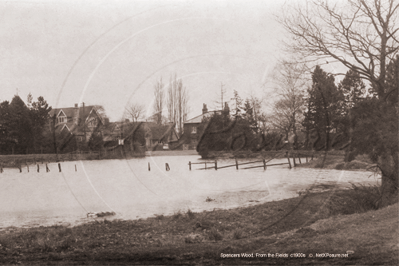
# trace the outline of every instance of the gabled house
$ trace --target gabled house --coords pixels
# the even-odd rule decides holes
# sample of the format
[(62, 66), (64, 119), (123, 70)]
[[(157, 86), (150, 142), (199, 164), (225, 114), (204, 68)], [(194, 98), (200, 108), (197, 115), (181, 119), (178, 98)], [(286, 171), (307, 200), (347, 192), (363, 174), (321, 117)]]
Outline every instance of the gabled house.
[(50, 127), (55, 127), (56, 133), (60, 133), (62, 134), (69, 133), (74, 135), (77, 141), (84, 142), (88, 142), (94, 132), (99, 130), (97, 129), (105, 124), (103, 117), (99, 114), (95, 106), (86, 106), (84, 105), (79, 107), (76, 103), (74, 107), (59, 108), (55, 108), (50, 111), (50, 119), (53, 123), (50, 123)]

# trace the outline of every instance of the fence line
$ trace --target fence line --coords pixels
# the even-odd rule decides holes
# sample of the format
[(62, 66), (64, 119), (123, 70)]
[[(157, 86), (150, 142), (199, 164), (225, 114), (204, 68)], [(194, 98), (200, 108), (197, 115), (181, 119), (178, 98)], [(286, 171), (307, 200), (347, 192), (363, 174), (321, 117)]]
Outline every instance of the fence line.
[[(302, 164), (301, 160), (301, 156), (306, 158), (306, 162), (308, 162), (308, 156), (312, 161), (314, 157), (314, 156), (313, 152), (311, 155), (307, 154), (303, 154), (294, 152), (288, 153), (290, 152), (286, 152), (286, 157), (288, 161), (287, 163), (281, 163), (267, 164), (267, 163), (276, 158), (272, 158), (267, 161), (264, 160), (266, 159), (248, 162), (238, 163), (238, 159), (235, 159), (235, 164), (226, 165), (218, 167), (216, 159), (214, 162), (209, 161), (201, 162), (193, 162), (189, 161), (188, 166), (189, 164), (189, 168), (190, 172), (192, 169), (192, 165), (197, 164), (205, 164), (205, 167), (196, 169), (197, 170), (202, 170), (215, 169), (215, 170), (227, 168), (235, 166), (238, 171), (240, 165), (245, 165), (263, 162), (263, 165), (245, 167), (240, 169), (250, 169), (263, 167), (265, 171), (267, 167), (267, 166), (288, 165), (291, 170), (292, 167), (290, 159), (291, 157), (293, 160), (293, 166), (295, 167), (297, 166), (296, 157), (298, 158), (299, 164)], [(214, 166), (208, 166), (207, 168), (207, 164), (214, 164)]]

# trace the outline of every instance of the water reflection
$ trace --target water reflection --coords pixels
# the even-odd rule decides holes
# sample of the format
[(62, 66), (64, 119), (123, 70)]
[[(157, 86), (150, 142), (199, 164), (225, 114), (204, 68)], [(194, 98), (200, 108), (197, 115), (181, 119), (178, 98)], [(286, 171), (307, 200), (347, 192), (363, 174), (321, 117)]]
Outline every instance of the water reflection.
[[(0, 214), (0, 228), (11, 226), (21, 227), (60, 224), (77, 224), (93, 220), (85, 216), (87, 212), (115, 211), (117, 219), (132, 219), (148, 217), (157, 214), (168, 214), (189, 209), (196, 211), (211, 210), (215, 208), (229, 208), (294, 197), (300, 192), (309, 189), (316, 191), (329, 189), (331, 185), (342, 187), (350, 187), (351, 183), (376, 184), (377, 178), (364, 171), (343, 171), (320, 169), (295, 168), (290, 170), (286, 165), (268, 167), (266, 171), (261, 168), (236, 170), (235, 167), (216, 170), (196, 170), (203, 166), (195, 165), (189, 171), (188, 162), (199, 162), (199, 156), (153, 156), (139, 159), (67, 162), (62, 162), (62, 173), (58, 172), (57, 163), (49, 164), (50, 173), (32, 171), (28, 173), (25, 168), (21, 174), (18, 169), (5, 169), (0, 176)], [(233, 164), (234, 160), (219, 160), (218, 166)], [(166, 171), (165, 162), (170, 166), (170, 171)], [(273, 163), (286, 162), (282, 159)], [(208, 197), (215, 200), (206, 201)], [(150, 162), (151, 170), (147, 170)]]

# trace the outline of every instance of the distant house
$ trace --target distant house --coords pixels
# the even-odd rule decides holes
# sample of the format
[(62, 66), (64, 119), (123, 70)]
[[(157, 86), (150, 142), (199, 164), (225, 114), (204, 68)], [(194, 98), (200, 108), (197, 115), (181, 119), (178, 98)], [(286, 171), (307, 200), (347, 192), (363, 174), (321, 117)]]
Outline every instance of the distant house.
[(55, 108), (50, 111), (50, 120), (52, 121), (50, 124), (51, 128), (54, 125), (56, 133), (62, 134), (66, 135), (68, 133), (73, 135), (78, 142), (88, 142), (94, 132), (96, 131), (99, 133), (98, 128), (104, 125), (105, 121), (98, 112), (95, 106), (79, 106), (76, 103), (74, 107), (59, 108)]
[(155, 123), (151, 122), (143, 122), (142, 125), (143, 128), (145, 133), (145, 138), (147, 150), (154, 149), (163, 149), (164, 144), (169, 144), (170, 142), (174, 142), (178, 140), (178, 136), (176, 131), (175, 129), (175, 125), (174, 123), (170, 123), (165, 125), (159, 125)]
[[(184, 135), (181, 137), (185, 139), (184, 140), (183, 149), (195, 149), (203, 132), (202, 133), (203, 127), (203, 123), (205, 119), (210, 117), (215, 114), (220, 114), (221, 110), (208, 111), (207, 105), (204, 103), (203, 105), (202, 114), (194, 117), (184, 122)], [(225, 110), (228, 111), (228, 106), (226, 102), (225, 105)]]
[(126, 145), (126, 143), (133, 143), (135, 142), (145, 146), (147, 150), (159, 149), (163, 149), (165, 144), (169, 144), (170, 142), (174, 142), (178, 140), (178, 136), (175, 130), (175, 124), (171, 123), (164, 125), (159, 125), (154, 122), (129, 122), (128, 120), (123, 122), (114, 122), (109, 124), (105, 129), (103, 133), (104, 135), (104, 140), (108, 146), (112, 146), (111, 142), (112, 143), (118, 143), (118, 145)]
[(129, 119), (121, 122), (115, 122), (107, 123), (107, 125), (102, 128), (103, 142), (104, 148), (107, 150), (121, 150), (122, 147), (125, 152), (129, 151), (133, 152), (137, 151), (137, 148), (144, 151), (145, 143), (144, 134), (140, 122), (129, 122)]

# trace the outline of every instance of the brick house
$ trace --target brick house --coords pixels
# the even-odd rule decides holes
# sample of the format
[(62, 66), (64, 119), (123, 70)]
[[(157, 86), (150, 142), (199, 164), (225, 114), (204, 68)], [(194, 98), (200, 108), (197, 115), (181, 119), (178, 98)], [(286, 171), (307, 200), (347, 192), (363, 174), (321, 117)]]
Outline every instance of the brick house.
[[(183, 149), (195, 149), (197, 145), (202, 134), (203, 128), (203, 124), (204, 120), (210, 117), (214, 114), (216, 113), (220, 114), (222, 110), (208, 111), (207, 105), (204, 103), (203, 105), (202, 114), (194, 117), (188, 120), (184, 123), (184, 134), (182, 137), (184, 140)], [(226, 102), (226, 106), (228, 106), (227, 104)]]

